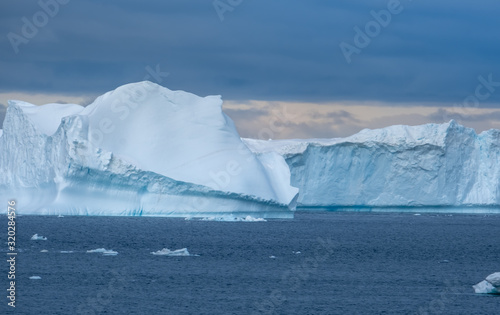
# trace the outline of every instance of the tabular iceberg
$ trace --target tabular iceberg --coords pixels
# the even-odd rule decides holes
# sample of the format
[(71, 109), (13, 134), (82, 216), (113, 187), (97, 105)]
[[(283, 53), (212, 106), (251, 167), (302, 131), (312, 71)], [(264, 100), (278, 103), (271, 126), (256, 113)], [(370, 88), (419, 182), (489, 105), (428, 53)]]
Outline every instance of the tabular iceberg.
[(286, 140), (268, 141), (244, 139), (245, 143), (256, 153), (268, 154), (270, 152), (280, 153), (286, 160), (292, 173), (292, 185), (300, 189), (297, 208), (358, 209), (397, 209), (415, 207), (432, 211), (452, 208), (465, 212), (497, 212), (500, 207), (500, 130), (490, 130), (477, 135), (474, 130), (451, 121), (444, 124), (430, 124), (418, 126), (393, 126), (376, 130), (365, 130), (346, 138), (301, 140)]
[(293, 204), (299, 189), (290, 186), (290, 171), (284, 159), (276, 153), (254, 155), (241, 140), (231, 120), (221, 111), (222, 101), (220, 96), (201, 97), (182, 91), (172, 91), (153, 83), (146, 81), (122, 86), (99, 97), (87, 107), (73, 104), (50, 104), (39, 106), (20, 101), (10, 101), (0, 138), (0, 196), (2, 200), (17, 199), (18, 212), (24, 214), (113, 215), (139, 215), (207, 217), (225, 215), (268, 217), (292, 217)]

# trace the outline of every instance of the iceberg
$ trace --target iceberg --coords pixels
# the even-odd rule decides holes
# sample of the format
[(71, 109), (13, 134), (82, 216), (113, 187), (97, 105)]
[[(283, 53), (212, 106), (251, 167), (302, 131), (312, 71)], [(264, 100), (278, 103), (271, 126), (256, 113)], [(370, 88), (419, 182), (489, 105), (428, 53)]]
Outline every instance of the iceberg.
[(290, 171), (283, 157), (275, 153), (254, 155), (241, 140), (231, 119), (222, 112), (221, 96), (200, 97), (183, 91), (174, 91), (147, 81), (122, 86), (99, 97), (87, 107), (74, 104), (49, 104), (38, 106), (20, 101), (10, 101), (0, 136), (0, 200), (18, 199), (18, 214), (61, 215), (106, 215), (198, 217), (232, 215), (240, 217), (291, 218), (298, 189), (290, 185)]
[(297, 202), (297, 209), (339, 209), (372, 210), (381, 209), (386, 211), (417, 208), (417, 212), (434, 211), (484, 212), (499, 212), (500, 201), (500, 130), (489, 130), (477, 135), (474, 130), (460, 125), (453, 120), (448, 123), (413, 126), (398, 125), (376, 130), (366, 129), (352, 136), (345, 138), (298, 140), (274, 140), (268, 141), (249, 139), (243, 140), (255, 154), (268, 154), (274, 152), (284, 157), (290, 168), (292, 185), (299, 188), (300, 192)]
[(482, 294), (500, 294), (500, 272), (497, 272), (490, 275), (484, 280), (477, 284), (473, 286), (475, 293)]
[(38, 234), (34, 234), (31, 238), (30, 240), (37, 241), (41, 240), (46, 241), (47, 239), (47, 238), (40, 235), (40, 237)]
[(172, 251), (167, 248), (163, 248), (162, 250), (159, 250), (155, 252), (151, 252), (151, 254), (155, 255), (166, 256), (199, 256), (188, 253), (190, 252), (185, 248), (174, 250)]

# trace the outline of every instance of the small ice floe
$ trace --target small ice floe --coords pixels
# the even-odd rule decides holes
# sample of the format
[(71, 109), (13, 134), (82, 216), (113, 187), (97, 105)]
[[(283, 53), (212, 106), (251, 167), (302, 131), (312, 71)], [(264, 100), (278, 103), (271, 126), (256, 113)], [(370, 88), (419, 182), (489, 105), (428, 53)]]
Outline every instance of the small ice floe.
[(45, 253), (49, 251), (45, 249), (44, 249), (39, 252)]
[(299, 251), (293, 251), (293, 253), (297, 255), (302, 253)]
[(419, 213), (415, 213), (414, 216), (421, 216), (421, 214)]
[(477, 284), (473, 286), (475, 293), (484, 294), (500, 294), (500, 272), (497, 272), (490, 275), (484, 280)]
[(450, 263), (450, 261), (448, 260), (443, 260), (439, 261), (439, 263)]
[(61, 215), (58, 215), (58, 218), (63, 218), (65, 216)]
[(75, 252), (73, 251), (60, 251), (60, 253), (66, 254), (73, 253)]
[(31, 238), (30, 240), (37, 241), (43, 240), (46, 241), (47, 239), (47, 238), (40, 235), (40, 237), (38, 234), (34, 234)]
[(39, 276), (30, 276), (29, 279), (32, 280), (39, 280), (42, 278)]
[(190, 254), (186, 247), (185, 248), (174, 250), (172, 251), (167, 248), (163, 248), (162, 250), (159, 250), (155, 252), (151, 252), (151, 254), (155, 255), (166, 256), (200, 256), (198, 255)]
[(272, 255), (268, 257), (271, 259), (276, 259), (276, 256)]
[(99, 249), (89, 250), (85, 251), (88, 253), (100, 253), (105, 256), (115, 256), (119, 253), (117, 251), (109, 250), (108, 250), (104, 248), (97, 248)]
[(233, 222), (264, 222), (268, 221), (263, 218), (257, 218), (250, 216), (242, 217), (228, 216), (224, 216), (222, 217), (205, 217), (200, 220), (205, 221), (214, 221)]

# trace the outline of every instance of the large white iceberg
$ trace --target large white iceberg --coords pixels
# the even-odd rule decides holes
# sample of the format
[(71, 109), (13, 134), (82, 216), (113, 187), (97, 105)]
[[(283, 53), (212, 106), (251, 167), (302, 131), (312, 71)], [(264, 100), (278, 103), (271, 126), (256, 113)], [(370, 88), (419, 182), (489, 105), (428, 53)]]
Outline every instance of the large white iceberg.
[(374, 130), (367, 129), (347, 138), (299, 140), (284, 140), (270, 141), (243, 139), (251, 150), (259, 154), (278, 153), (286, 159), (291, 171), (292, 185), (299, 188), (300, 192), (297, 206), (303, 209), (314, 208), (340, 209), (351, 208), (383, 208), (387, 210), (393, 208), (400, 211), (402, 207), (417, 207), (434, 211), (454, 207), (454, 211), (474, 211), (493, 212), (498, 211), (500, 204), (500, 130), (490, 130), (477, 135), (474, 130), (451, 121), (444, 124), (429, 124), (418, 126), (395, 126)]
[(50, 104), (39, 106), (20, 101), (10, 101), (0, 138), (0, 196), (2, 200), (17, 199), (18, 212), (24, 214), (117, 215), (196, 216), (232, 214), (244, 217), (259, 212), (258, 217), (291, 217), (293, 205), (298, 189), (291, 186), (289, 169), (283, 158), (275, 153), (254, 155), (241, 140), (230, 118), (221, 111), (221, 96), (200, 97), (183, 91), (173, 91), (147, 81), (122, 86), (99, 97), (87, 107), (73, 104)]

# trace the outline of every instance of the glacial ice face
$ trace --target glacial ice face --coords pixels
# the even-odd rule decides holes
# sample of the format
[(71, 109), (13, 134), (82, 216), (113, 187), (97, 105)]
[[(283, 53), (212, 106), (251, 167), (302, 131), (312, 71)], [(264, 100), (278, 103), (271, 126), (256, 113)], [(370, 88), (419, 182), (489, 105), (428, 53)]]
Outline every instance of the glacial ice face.
[(288, 206), (299, 190), (291, 186), (288, 166), (282, 157), (274, 153), (256, 156), (241, 141), (232, 122), (221, 110), (222, 101), (219, 96), (200, 97), (181, 91), (172, 91), (147, 81), (122, 86), (98, 98), (86, 108), (73, 104), (52, 104), (37, 106), (19, 101), (10, 101), (0, 139), (0, 199), (17, 199), (20, 213), (91, 215), (145, 215), (202, 216), (235, 213), (244, 217), (260, 211), (259, 217), (292, 217)]
[(419, 126), (396, 126), (375, 130), (364, 130), (350, 137), (333, 139), (291, 140), (265, 141), (244, 139), (245, 143), (256, 153), (276, 152), (284, 156), (291, 170), (292, 184), (300, 189), (297, 206), (334, 208), (339, 207), (483, 207), (491, 209), (500, 205), (500, 130), (490, 130), (477, 135), (473, 129), (466, 128), (452, 121), (445, 124), (430, 124)]

